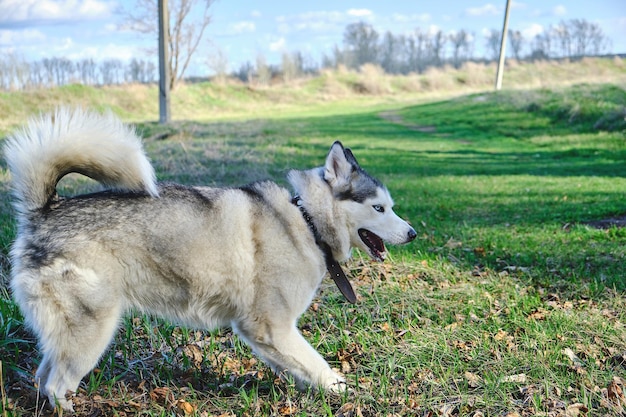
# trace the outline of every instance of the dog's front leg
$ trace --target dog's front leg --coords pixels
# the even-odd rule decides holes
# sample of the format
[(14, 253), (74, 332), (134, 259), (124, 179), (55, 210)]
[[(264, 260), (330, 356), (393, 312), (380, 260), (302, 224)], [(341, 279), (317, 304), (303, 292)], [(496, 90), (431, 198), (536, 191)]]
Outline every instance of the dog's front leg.
[(251, 331), (242, 325), (233, 326), (236, 332), (251, 346), (254, 351), (266, 361), (276, 374), (282, 377), (287, 373), (293, 376), (299, 389), (304, 389), (308, 386), (320, 387), (335, 392), (342, 392), (347, 389), (344, 378), (332, 370), (328, 364), (322, 357), (302, 336), (294, 323), (286, 327), (265, 325), (260, 328), (256, 328)]

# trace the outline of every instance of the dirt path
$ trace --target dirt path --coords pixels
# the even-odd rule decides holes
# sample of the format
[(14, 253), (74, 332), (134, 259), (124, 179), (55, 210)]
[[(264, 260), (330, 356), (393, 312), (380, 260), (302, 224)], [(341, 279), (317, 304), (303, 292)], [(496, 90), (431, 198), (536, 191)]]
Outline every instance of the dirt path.
[[(407, 122), (394, 110), (380, 112), (378, 115), (381, 118), (394, 124), (400, 125), (410, 130), (425, 133), (434, 133), (438, 131), (435, 125), (420, 125)], [(626, 214), (623, 215), (594, 221), (591, 221), (582, 223), (598, 229), (608, 229), (613, 227), (622, 228), (626, 227)]]
[(395, 124), (397, 124), (407, 128), (410, 130), (416, 131), (424, 133), (436, 133), (436, 125), (419, 125), (411, 123), (406, 122), (396, 111), (390, 110), (392, 111), (385, 111), (378, 114), (378, 116), (385, 120)]

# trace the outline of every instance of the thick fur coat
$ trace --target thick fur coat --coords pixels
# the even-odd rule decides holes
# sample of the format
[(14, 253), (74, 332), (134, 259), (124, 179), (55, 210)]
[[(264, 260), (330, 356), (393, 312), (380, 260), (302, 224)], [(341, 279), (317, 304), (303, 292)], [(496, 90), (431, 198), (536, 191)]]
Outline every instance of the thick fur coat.
[[(346, 388), (345, 382), (305, 340), (296, 327), (299, 316), (308, 308), (326, 272), (327, 256), (319, 245), (322, 240), (335, 260), (344, 261), (350, 256), (352, 247), (359, 247), (380, 261), (386, 253), (382, 240), (395, 244), (410, 242), (416, 232), (392, 211), (392, 200), (386, 188), (360, 168), (352, 153), (337, 142), (332, 147), (323, 166), (305, 171), (291, 171), (288, 177), (303, 207), (294, 206), (292, 193), (271, 182), (259, 182), (237, 188), (192, 187), (158, 182), (135, 132), (110, 113), (104, 115), (82, 110), (60, 109), (51, 114), (32, 119), (24, 129), (10, 136), (4, 149), (12, 177), (19, 232), (12, 248), (11, 292), (38, 339), (43, 357), (36, 376), (39, 388), (49, 401), (71, 411), (72, 403), (67, 394), (75, 390), (83, 377), (94, 367), (110, 343), (124, 312), (135, 308), (194, 328), (232, 327), (279, 375), (288, 372), (302, 388), (310, 385), (338, 391)], [(93, 178), (107, 187), (106, 191), (66, 198), (56, 195), (56, 183), (69, 172), (77, 172)], [(311, 220), (305, 221), (303, 210)]]

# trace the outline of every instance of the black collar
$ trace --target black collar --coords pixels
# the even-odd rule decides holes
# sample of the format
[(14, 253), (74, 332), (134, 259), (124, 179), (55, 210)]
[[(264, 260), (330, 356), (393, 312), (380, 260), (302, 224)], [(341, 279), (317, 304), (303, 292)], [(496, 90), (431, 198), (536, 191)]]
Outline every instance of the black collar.
[(313, 221), (312, 217), (304, 207), (303, 202), (300, 196), (295, 196), (292, 200), (292, 204), (298, 207), (303, 217), (314, 237), (316, 243), (323, 252), (327, 269), (331, 277), (343, 295), (349, 302), (354, 304), (357, 298), (354, 291), (339, 262), (334, 259), (330, 246), (322, 238)]

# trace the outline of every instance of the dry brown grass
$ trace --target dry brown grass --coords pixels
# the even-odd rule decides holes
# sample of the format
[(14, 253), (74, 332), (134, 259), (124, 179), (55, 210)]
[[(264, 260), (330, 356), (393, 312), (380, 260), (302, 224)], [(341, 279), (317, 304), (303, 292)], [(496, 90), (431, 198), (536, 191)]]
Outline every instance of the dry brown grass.
[[(324, 69), (320, 74), (261, 87), (245, 84), (230, 78), (221, 79), (216, 82), (182, 84), (172, 93), (171, 106), (174, 120), (248, 119), (280, 116), (286, 114), (313, 112), (343, 103), (350, 107), (369, 106), (389, 102), (402, 102), (409, 103), (492, 90), (495, 79), (495, 64), (468, 62), (458, 69), (450, 67), (432, 68), (422, 74), (388, 75), (377, 65), (365, 65), (358, 72), (342, 66), (334, 70)], [(72, 85), (58, 88), (0, 94), (0, 135), (23, 123), (30, 114), (48, 110), (60, 104), (85, 106), (95, 108), (110, 108), (128, 121), (135, 122), (158, 119), (158, 87), (154, 85), (132, 85), (97, 87)], [(532, 62), (508, 60), (504, 74), (503, 89), (555, 88), (580, 83), (626, 83), (625, 62), (619, 58), (586, 58), (578, 61), (542, 61)]]

